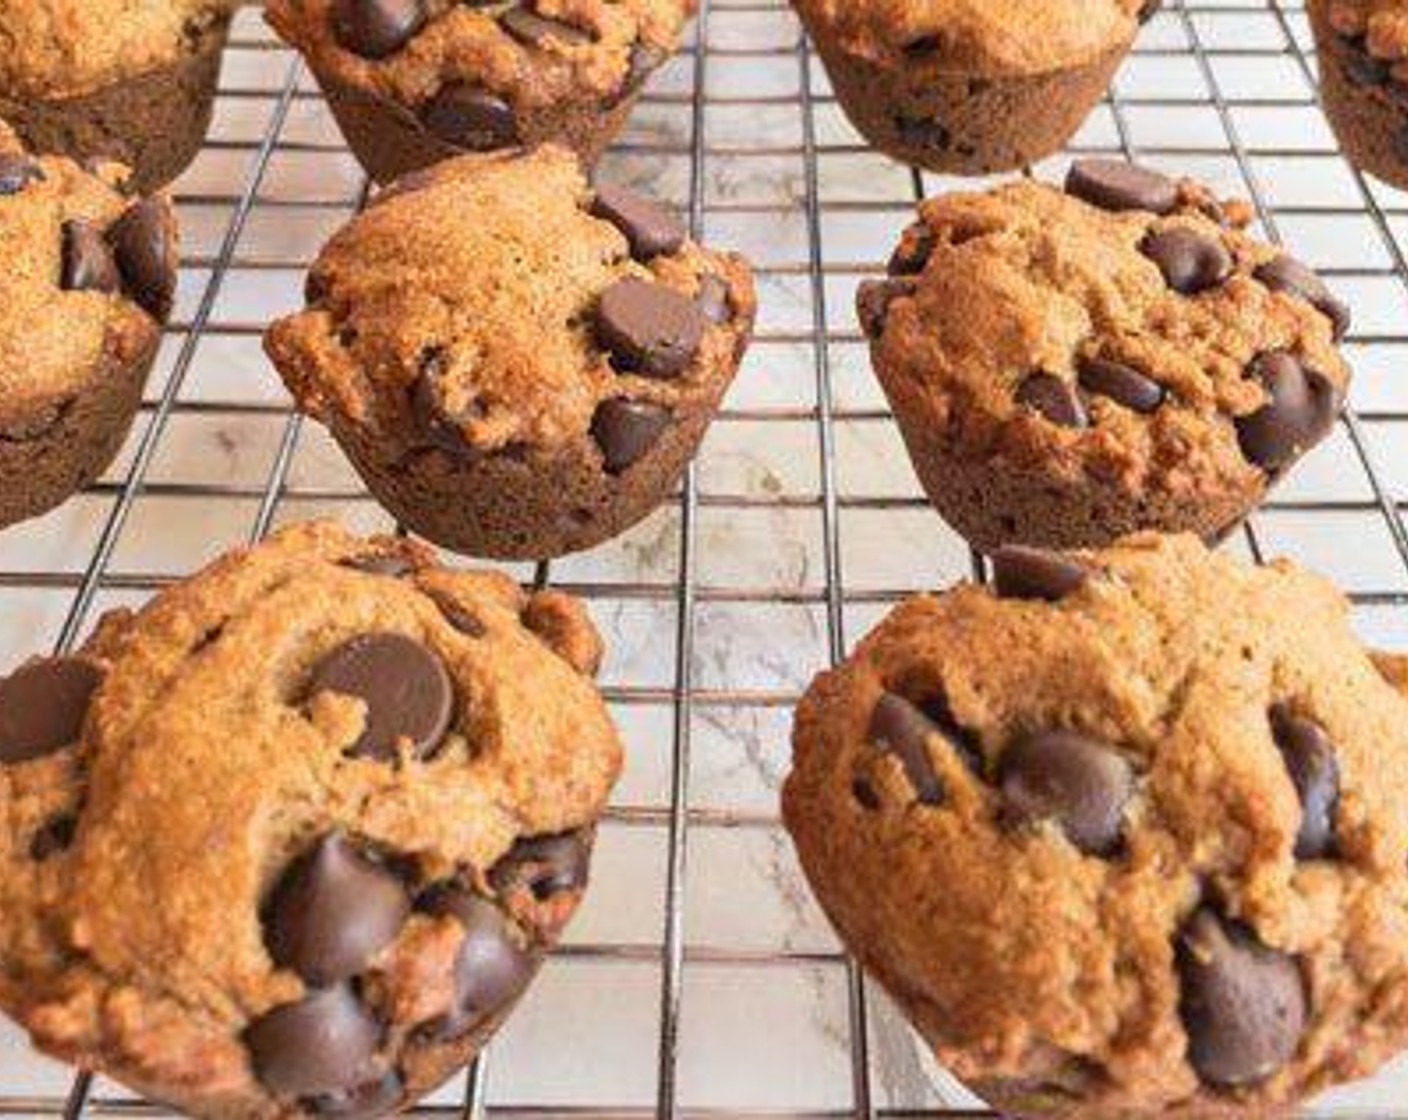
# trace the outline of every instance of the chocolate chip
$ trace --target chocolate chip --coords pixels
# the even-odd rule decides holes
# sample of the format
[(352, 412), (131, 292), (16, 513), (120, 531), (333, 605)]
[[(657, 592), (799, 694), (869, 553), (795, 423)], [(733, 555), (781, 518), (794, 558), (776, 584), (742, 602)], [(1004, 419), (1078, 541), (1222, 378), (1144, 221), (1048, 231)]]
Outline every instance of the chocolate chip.
[(1176, 209), (1178, 202), (1178, 184), (1164, 174), (1127, 162), (1109, 159), (1076, 160), (1070, 167), (1065, 184), (1065, 192), (1102, 209), (1116, 212), (1141, 211), (1165, 215)]
[(427, 18), (422, 0), (334, 0), (331, 12), (332, 26), (337, 40), (343, 47), (364, 58), (381, 59), (397, 52), (420, 31)]
[(672, 418), (668, 409), (651, 402), (614, 398), (603, 402), (597, 409), (591, 424), (591, 433), (602, 453), (606, 471), (611, 474), (620, 474), (638, 461), (652, 449), (669, 426)]
[(490, 872), (488, 881), (500, 895), (508, 895), (518, 890), (528, 889), (538, 901), (544, 901), (559, 893), (584, 889), (587, 884), (591, 853), (580, 834), (571, 832), (555, 835), (529, 838), (518, 841)]
[(1333, 383), (1320, 372), (1305, 367), (1299, 359), (1284, 350), (1259, 354), (1248, 371), (1266, 388), (1270, 399), (1262, 408), (1235, 421), (1240, 448), (1248, 461), (1271, 473), (1281, 470), (1329, 434), (1340, 408), (1340, 395)]
[(308, 1110), (319, 1116), (335, 1117), (339, 1120), (370, 1120), (387, 1115), (404, 1102), (405, 1085), (399, 1074), (391, 1071), (359, 1088), (344, 1092), (320, 1095), (304, 1102)]
[(1142, 414), (1148, 414), (1158, 410), (1164, 399), (1164, 390), (1156, 381), (1134, 368), (1121, 362), (1095, 357), (1081, 357), (1078, 372), (1080, 386), (1088, 392), (1106, 397), (1125, 407)]
[(1286, 705), (1278, 704), (1269, 713), (1272, 732), (1302, 805), (1302, 817), (1295, 848), (1296, 858), (1306, 860), (1324, 858), (1334, 853), (1336, 846), (1335, 818), (1340, 792), (1340, 772), (1334, 744), (1322, 728), (1312, 721), (1296, 715)]
[(852, 781), (852, 794), (856, 801), (865, 809), (872, 812), (880, 809), (882, 805), (879, 795), (870, 782), (863, 778), (858, 777)]
[(310, 992), (303, 1000), (277, 1007), (247, 1027), (244, 1037), (257, 1078), (271, 1094), (293, 1097), (337, 1096), (380, 1081), (381, 1074), (374, 1069), (374, 1055), (382, 1033), (374, 1019), (346, 984)]
[(892, 254), (887, 265), (887, 273), (891, 276), (913, 276), (923, 272), (935, 247), (935, 238), (931, 229), (925, 224), (916, 224), (910, 228)]
[(447, 732), (453, 715), (454, 691), (443, 661), (433, 652), (405, 635), (386, 632), (358, 636), (329, 653), (312, 671), (309, 696), (326, 691), (359, 698), (366, 703), (365, 730), (347, 752), (353, 756), (392, 759), (401, 740), (408, 740), (411, 754), (422, 759), (432, 754)]
[(591, 207), (592, 215), (612, 223), (627, 237), (633, 258), (646, 262), (658, 256), (677, 252), (685, 242), (686, 232), (676, 213), (654, 200), (621, 186), (607, 185), (598, 188)]
[(32, 182), (43, 181), (46, 177), (41, 167), (27, 156), (17, 153), (0, 153), (0, 196), (8, 196), (21, 192)]
[(1391, 67), (1388, 62), (1373, 55), (1368, 49), (1366, 40), (1362, 37), (1344, 40), (1342, 54), (1345, 73), (1350, 82), (1361, 87), (1371, 87), (1383, 85), (1388, 81), (1391, 73)]
[(1089, 419), (1084, 405), (1075, 388), (1062, 379), (1048, 373), (1035, 373), (1026, 378), (1018, 388), (1015, 398), (1018, 404), (1031, 408), (1052, 423), (1062, 427), (1077, 428), (1089, 427)]
[(707, 274), (701, 277), (695, 302), (708, 320), (717, 325), (723, 325), (732, 319), (729, 286), (723, 278), (713, 274)]
[(912, 295), (915, 289), (912, 280), (898, 278), (879, 281), (863, 281), (857, 289), (857, 314), (864, 333), (871, 339), (876, 340), (883, 335), (891, 306), (899, 297)]
[(519, 141), (517, 119), (512, 107), (501, 98), (485, 90), (463, 84), (455, 83), (444, 86), (428, 103), (421, 114), (427, 128), (445, 142), (466, 150), (482, 152), (516, 145)]
[(1351, 325), (1351, 312), (1346, 304), (1333, 295), (1324, 282), (1312, 269), (1290, 256), (1283, 255), (1255, 269), (1254, 277), (1273, 291), (1286, 292), (1304, 299), (1331, 320), (1335, 341), (1343, 339)]
[(436, 1025), (435, 1036), (444, 1039), (457, 1037), (484, 1019), (503, 1009), (523, 991), (536, 968), (536, 957), (518, 946), (505, 915), (488, 900), (460, 889), (449, 889), (440, 895), (432, 907), (434, 912), (453, 914), (464, 928), (464, 937), (455, 962), (456, 1008), (446, 1021)]
[(116, 292), (120, 289), (121, 278), (109, 246), (97, 228), (84, 219), (71, 219), (62, 225), (61, 269), (60, 286), (64, 291), (85, 291)]
[(560, 20), (542, 16), (525, 5), (519, 4), (510, 8), (499, 16), (500, 23), (508, 33), (520, 42), (530, 46), (542, 46), (550, 39), (556, 39), (567, 45), (577, 45), (591, 42), (593, 38), (590, 32)]
[(900, 143), (907, 147), (937, 152), (946, 152), (952, 147), (952, 135), (949, 129), (939, 120), (932, 118), (917, 118), (901, 116), (895, 118), (895, 126)]
[(170, 212), (164, 203), (149, 199), (136, 202), (108, 230), (108, 238), (118, 268), (133, 299), (156, 319), (163, 321), (171, 314), (177, 280), (176, 257)]
[(667, 379), (677, 377), (687, 370), (702, 343), (706, 322), (703, 313), (694, 302), (669, 288), (635, 278), (627, 278), (616, 283), (601, 295), (597, 315), (597, 333), (602, 346), (609, 351), (618, 370), (653, 378)]
[(1173, 226), (1149, 234), (1140, 245), (1141, 252), (1156, 264), (1169, 287), (1181, 294), (1192, 296), (1220, 285), (1230, 275), (1233, 262), (1229, 253), (1220, 240), (1183, 226)]
[(76, 742), (82, 730), (92, 695), (101, 680), (101, 673), (93, 664), (79, 658), (62, 657), (35, 661), (20, 667), (7, 678), (0, 679), (0, 763), (11, 764), (35, 760)]
[(76, 815), (64, 814), (52, 818), (39, 828), (31, 839), (30, 854), (33, 860), (42, 861), (70, 847), (76, 834), (78, 822)]
[(899, 759), (920, 804), (935, 806), (943, 803), (945, 792), (929, 751), (929, 741), (936, 736), (959, 749), (944, 727), (911, 701), (893, 692), (885, 692), (881, 696), (873, 712), (867, 734), (870, 741), (895, 754)]
[(417, 569), (406, 557), (396, 554), (366, 554), (346, 558), (339, 562), (339, 566), (369, 574), (397, 578), (413, 573)]
[(1020, 826), (1053, 819), (1076, 848), (1088, 855), (1109, 855), (1118, 847), (1122, 835), (1124, 810), (1133, 793), (1134, 777), (1129, 761), (1107, 744), (1068, 730), (1048, 730), (1025, 735), (1010, 745), (1002, 756), (1000, 782), (1006, 819)]
[(469, 443), (459, 422), (449, 414), (444, 402), (445, 356), (439, 349), (431, 348), (423, 353), (420, 364), (420, 372), (411, 389), (411, 407), (418, 426), (433, 446), (457, 458), (475, 458), (480, 452)]
[(400, 879), (376, 861), (361, 852), (340, 834), (334, 833), (325, 837), (291, 865), (275, 888), (264, 911), (265, 943), (276, 964), (294, 970), (310, 985), (324, 987), (363, 972), (373, 958), (397, 936), (410, 910), (410, 899)]
[(1057, 602), (1081, 589), (1090, 579), (1090, 571), (1081, 563), (1058, 553), (1030, 547), (1012, 545), (1001, 548), (991, 556), (994, 587), (999, 598)]
[(432, 597), (441, 614), (454, 629), (471, 638), (483, 638), (487, 633), (487, 629), (483, 622), (458, 603), (443, 594), (432, 593)]
[(1178, 938), (1177, 959), (1182, 984), (1181, 1013), (1188, 1037), (1190, 1062), (1204, 1082), (1220, 1087), (1239, 1087), (1263, 1081), (1285, 1065), (1296, 1052), (1306, 1020), (1306, 990), (1296, 959), (1265, 946), (1251, 930), (1204, 907), (1193, 915)]

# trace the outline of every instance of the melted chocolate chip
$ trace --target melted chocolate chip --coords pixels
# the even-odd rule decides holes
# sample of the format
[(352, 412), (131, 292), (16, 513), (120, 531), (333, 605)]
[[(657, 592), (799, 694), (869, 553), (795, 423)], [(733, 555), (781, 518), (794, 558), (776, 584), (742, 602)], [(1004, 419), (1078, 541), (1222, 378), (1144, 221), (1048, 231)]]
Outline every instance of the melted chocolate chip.
[(670, 379), (680, 376), (689, 368), (702, 343), (706, 325), (704, 314), (693, 301), (662, 285), (628, 277), (616, 283), (601, 295), (597, 312), (597, 332), (600, 343), (611, 354), (614, 366), (620, 371), (653, 378)]
[(381, 1034), (377, 1022), (346, 984), (323, 990), (313, 990), (301, 1001), (277, 1007), (250, 1025), (244, 1035), (256, 1076), (271, 1094), (293, 1097), (334, 1096), (353, 1092), (382, 1078), (374, 1068), (374, 1056)]
[(1260, 1083), (1284, 1066), (1296, 1053), (1308, 1013), (1305, 985), (1296, 959), (1265, 946), (1251, 930), (1204, 907), (1194, 914), (1179, 936), (1176, 956), (1182, 984), (1181, 1013), (1188, 1037), (1188, 1059), (1204, 1083), (1227, 1088)]
[(495, 891), (504, 896), (526, 888), (540, 901), (544, 901), (559, 893), (584, 889), (587, 885), (590, 862), (590, 850), (579, 833), (571, 832), (557, 835), (534, 837), (518, 841), (490, 872), (489, 880)]
[(429, 130), (447, 143), (469, 151), (483, 152), (513, 146), (519, 143), (517, 119), (512, 107), (500, 97), (477, 87), (457, 83), (444, 86), (427, 104), (422, 113), (422, 119)]
[(614, 224), (627, 239), (633, 258), (646, 263), (658, 256), (676, 253), (684, 243), (687, 232), (675, 212), (652, 199), (621, 186), (607, 185), (598, 188), (591, 207), (592, 215)]
[(340, 834), (333, 833), (320, 840), (312, 849), (293, 863), (275, 888), (265, 909), (265, 939), (270, 955), (278, 965), (295, 970), (308, 984), (323, 987), (363, 972), (374, 957), (396, 937), (410, 911), (410, 899), (400, 879), (380, 863), (361, 852)]
[(1184, 226), (1171, 226), (1148, 235), (1140, 245), (1140, 251), (1158, 267), (1169, 287), (1180, 294), (1192, 296), (1221, 285), (1231, 273), (1233, 264), (1230, 254), (1220, 240)]
[(602, 453), (606, 471), (613, 475), (622, 473), (641, 459), (653, 448), (670, 425), (672, 418), (669, 409), (651, 402), (615, 398), (602, 402), (592, 420), (591, 433)]
[(1062, 379), (1048, 373), (1035, 373), (1026, 378), (1018, 388), (1015, 398), (1018, 404), (1031, 408), (1052, 423), (1062, 427), (1075, 428), (1084, 428), (1089, 426), (1089, 418), (1084, 405), (1074, 387)]
[(1134, 777), (1129, 761), (1107, 744), (1067, 730), (1049, 730), (1025, 735), (1009, 746), (1002, 758), (1000, 782), (1005, 816), (1016, 825), (1027, 825), (1053, 819), (1073, 845), (1087, 855), (1109, 855), (1118, 848), (1122, 836), (1124, 810), (1133, 793)]
[(1240, 447), (1247, 460), (1270, 473), (1281, 471), (1328, 435), (1340, 410), (1340, 394), (1332, 382), (1322, 374), (1307, 367), (1294, 355), (1284, 350), (1260, 354), (1248, 370), (1266, 389), (1270, 400), (1262, 408), (1235, 421)]
[(1336, 847), (1336, 815), (1340, 791), (1340, 776), (1337, 755), (1333, 742), (1319, 725), (1294, 713), (1284, 705), (1275, 705), (1269, 713), (1272, 732), (1302, 804), (1302, 818), (1295, 846), (1296, 858), (1306, 860), (1324, 858), (1333, 854)]
[(62, 225), (61, 267), (60, 286), (64, 291), (96, 291), (109, 293), (119, 291), (121, 284), (121, 278), (110, 247), (99, 230), (85, 219), (71, 219)]
[(396, 757), (398, 744), (407, 740), (413, 757), (425, 758), (433, 754), (449, 728), (454, 709), (454, 690), (443, 662), (433, 651), (403, 635), (388, 632), (358, 636), (329, 653), (313, 670), (308, 692), (311, 696), (323, 691), (356, 697), (366, 702), (365, 730), (347, 752), (353, 756), (389, 759)]
[(431, 908), (436, 912), (453, 915), (464, 929), (464, 937), (455, 963), (456, 1005), (454, 1012), (443, 1022), (436, 1024), (432, 1033), (442, 1039), (458, 1037), (485, 1019), (505, 1009), (525, 988), (537, 966), (537, 957), (520, 947), (504, 914), (488, 900), (458, 888), (451, 888), (440, 893)]
[(1351, 313), (1348, 305), (1335, 297), (1322, 280), (1313, 270), (1294, 258), (1283, 255), (1255, 269), (1254, 277), (1271, 290), (1293, 294), (1305, 300), (1330, 319), (1336, 341), (1343, 339), (1351, 325)]
[(867, 737), (877, 745), (895, 754), (900, 761), (919, 802), (926, 805), (937, 806), (944, 801), (945, 791), (932, 759), (929, 744), (933, 737), (938, 737), (967, 760), (969, 752), (956, 726), (950, 728), (951, 720), (939, 718), (904, 697), (892, 692), (884, 692), (874, 708)]
[(113, 225), (107, 235), (119, 271), (132, 298), (157, 320), (165, 321), (171, 313), (177, 284), (176, 256), (171, 215), (163, 203), (151, 199), (135, 202)]
[(36, 760), (75, 743), (80, 736), (92, 695), (101, 681), (101, 672), (87, 661), (71, 656), (30, 662), (0, 681), (0, 763), (11, 764)]
[(1088, 582), (1091, 574), (1088, 568), (1078, 561), (1055, 552), (1023, 546), (1012, 545), (1001, 548), (991, 556), (994, 586), (999, 598), (1057, 602), (1078, 591)]
[(541, 47), (554, 38), (565, 45), (578, 45), (591, 42), (593, 37), (590, 32), (561, 20), (542, 16), (524, 3), (510, 8), (498, 17), (501, 26), (520, 42), (528, 46)]
[(1163, 402), (1165, 394), (1161, 385), (1140, 371), (1123, 363), (1097, 357), (1082, 357), (1079, 362), (1079, 380), (1081, 387), (1090, 393), (1106, 397), (1125, 407), (1142, 414), (1148, 414), (1157, 410)]
[(330, 11), (334, 34), (340, 44), (351, 52), (368, 59), (381, 59), (397, 52), (419, 32), (427, 18), (422, 0), (335, 0)]
[(1144, 211), (1164, 216), (1173, 211), (1178, 204), (1178, 187), (1175, 181), (1155, 171), (1122, 161), (1107, 159), (1076, 160), (1071, 166), (1065, 184), (1067, 193), (1103, 209), (1116, 212)]

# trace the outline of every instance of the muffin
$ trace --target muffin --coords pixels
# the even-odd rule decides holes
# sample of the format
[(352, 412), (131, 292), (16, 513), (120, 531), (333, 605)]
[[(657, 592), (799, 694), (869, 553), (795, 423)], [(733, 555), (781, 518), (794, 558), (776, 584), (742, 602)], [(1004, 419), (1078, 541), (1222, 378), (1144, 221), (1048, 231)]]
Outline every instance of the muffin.
[(1330, 433), (1351, 377), (1336, 344), (1349, 327), (1349, 313), (1308, 266), (1235, 228), (1250, 215), (1246, 204), (1217, 202), (1205, 188), (1121, 162), (1093, 160), (1074, 163), (1064, 191), (1035, 181), (1019, 181), (981, 193), (958, 193), (925, 201), (889, 262), (889, 279), (862, 284), (857, 301), (874, 362), (925, 490), (941, 515), (973, 544), (985, 550), (1007, 542), (1056, 547), (1098, 546), (1136, 530), (1190, 531), (1212, 540), (1235, 528), (1304, 452)]
[(0, 111), (33, 151), (66, 155), (77, 160), (101, 159), (121, 161), (132, 168), (134, 188), (146, 194), (176, 179), (198, 153), (209, 124), (230, 18), (239, 0), (7, 0), (0, 8)]
[(1140, 24), (1158, 11), (1160, 0), (1011, 0), (1000, 4), (974, 0), (793, 0), (830, 78), (831, 85), (849, 119), (869, 143), (897, 160), (943, 173), (982, 174), (1015, 169), (1060, 150), (1102, 96), (1134, 40)]
[(0, 122), (0, 233), (11, 264), (0, 275), (0, 528), (48, 511), (97, 478), (115, 457), (131, 427), (173, 298), (176, 282), (176, 231), (172, 209), (166, 197), (134, 198), (122, 192), (125, 170), (117, 164), (102, 164), (90, 173), (65, 157), (30, 157), (10, 129)]
[(1398, 188), (1408, 190), (1408, 0), (1309, 0), (1309, 14), (1319, 53), (1322, 104), (1342, 149), (1352, 164)]
[(1328, 583), (1283, 561), (1262, 570), (1208, 551), (1196, 538), (1144, 534), (1100, 552), (1062, 555), (1015, 547), (995, 556), (996, 588), (967, 585), (903, 603), (842, 666), (814, 682), (798, 709), (783, 811), (809, 880), (847, 945), (906, 1012), (940, 1060), (1008, 1116), (1095, 1120), (1165, 1117), (1265, 1120), (1332, 1085), (1370, 1073), (1408, 1043), (1408, 698), (1382, 675), (1352, 631), (1347, 601)]
[(587, 548), (622, 532), (667, 498), (695, 451), (738, 367), (756, 311), (750, 269), (740, 257), (704, 249), (690, 240), (672, 212), (619, 186), (589, 187), (570, 151), (550, 145), (536, 151), (465, 156), (399, 182), (331, 240), (309, 273), (307, 310), (274, 323), (264, 343), (299, 406), (328, 426), (376, 497), (401, 523), (437, 543), (474, 556), (539, 559)]
[(595, 824), (620, 767), (621, 745), (590, 678), (601, 644), (578, 602), (556, 592), (525, 595), (505, 576), (440, 568), (425, 547), (389, 538), (362, 540), (326, 523), (294, 527), (164, 591), (140, 613), (110, 616), (77, 655), (26, 662), (0, 683), (0, 1004), (47, 1053), (109, 1075), (151, 1100), (199, 1117), (377, 1116), (407, 1106), (466, 1064), (508, 1014), (577, 906), (586, 885)]
[(590, 167), (624, 124), (645, 81), (674, 51), (694, 0), (533, 0), (529, 2), (460, 3), (455, 0), (269, 0), (265, 14), (278, 33), (305, 56), (353, 153), (376, 182), (384, 183), (455, 155), (553, 142), (570, 148)]

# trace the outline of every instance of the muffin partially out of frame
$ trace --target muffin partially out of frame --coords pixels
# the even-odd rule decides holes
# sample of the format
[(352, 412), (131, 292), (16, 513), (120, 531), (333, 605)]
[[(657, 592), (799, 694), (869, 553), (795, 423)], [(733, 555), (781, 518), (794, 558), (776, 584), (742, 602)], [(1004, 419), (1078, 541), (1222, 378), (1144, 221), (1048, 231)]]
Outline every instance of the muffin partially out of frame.
[(327, 424), (375, 495), (403, 524), (439, 544), (470, 555), (541, 559), (586, 548), (619, 534), (655, 508), (673, 489), (731, 382), (751, 333), (755, 304), (750, 270), (742, 258), (695, 245), (672, 213), (644, 197), (615, 186), (589, 187), (570, 151), (550, 146), (529, 152), (466, 156), (398, 182), (331, 240), (309, 273), (307, 309), (272, 325), (265, 346), (301, 407)]
[(868, 0), (792, 0), (824, 61), (831, 84), (849, 118), (870, 144), (898, 160), (937, 171), (968, 174), (1013, 170), (1058, 151), (1085, 120), (1131, 47), (1140, 24), (1158, 11), (1160, 0)]
[(147, 193), (175, 179), (197, 155), (210, 122), (222, 55), (237, 0), (8, 0), (0, 6), (0, 111), (33, 151), (66, 155), (77, 160), (100, 159), (121, 161), (132, 168), (135, 189)]
[(67, 158), (29, 156), (5, 124), (0, 121), (0, 242), (5, 246), (8, 264), (0, 273), (0, 528), (48, 511), (97, 478), (114, 458), (131, 426), (172, 303), (176, 282), (176, 233), (173, 212), (166, 197), (132, 198), (123, 192), (126, 169), (108, 162), (89, 172)]
[(0, 680), (0, 1003), (47, 1053), (109, 1075), (155, 1102), (212, 1120), (382, 1115), (405, 1108), (464, 1066), (509, 1014), (578, 905), (586, 885), (596, 823), (621, 765), (621, 743), (591, 679), (601, 644), (579, 603), (556, 592), (527, 595), (504, 575), (445, 570), (424, 547), (392, 539), (361, 540), (332, 525), (303, 525), (226, 558), (162, 593), (140, 613), (110, 616), (77, 655), (30, 661)]
[(454, 155), (554, 142), (572, 149), (590, 166), (624, 124), (644, 83), (675, 51), (684, 22), (693, 10), (693, 0), (490, 0), (471, 4), (450, 0), (269, 0), (266, 16), (281, 36), (305, 55), (354, 154), (373, 178), (383, 183)]
[(925, 201), (889, 263), (889, 279), (862, 284), (857, 302), (874, 361), (924, 488), (942, 516), (973, 544), (986, 549), (1013, 542), (1052, 547), (1095, 546), (1137, 530), (1190, 531), (1211, 540), (1233, 529), (1307, 450), (1327, 436), (1340, 412), (1351, 374), (1336, 345), (1349, 326), (1349, 313), (1314, 272), (1283, 251), (1240, 232), (1250, 208), (1216, 201), (1205, 188), (1124, 163), (1094, 159), (1073, 164), (1065, 189), (1025, 180), (980, 193), (961, 192)]
[(1354, 165), (1401, 189), (1408, 190), (1408, 0), (1310, 0), (1309, 13), (1319, 52), (1322, 103), (1345, 155)]
[(1408, 1044), (1408, 699), (1386, 676), (1402, 680), (1402, 665), (1377, 665), (1352, 631), (1347, 601), (1328, 583), (1283, 562), (1261, 569), (1207, 551), (1196, 539), (1149, 534), (1102, 552), (1062, 555), (1015, 549), (996, 554), (994, 589), (968, 585), (904, 603), (838, 668), (815, 681), (798, 711), (783, 810), (810, 883), (848, 946), (909, 1016), (942, 1061), (1006, 1116), (1068, 1120), (1267, 1120), (1335, 1084), (1369, 1074)]

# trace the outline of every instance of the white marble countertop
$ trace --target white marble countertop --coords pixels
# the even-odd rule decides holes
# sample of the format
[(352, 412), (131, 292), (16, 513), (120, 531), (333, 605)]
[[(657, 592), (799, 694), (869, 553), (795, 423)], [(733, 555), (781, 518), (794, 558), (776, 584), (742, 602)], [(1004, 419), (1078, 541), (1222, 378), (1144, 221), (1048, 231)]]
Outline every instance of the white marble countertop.
[[(836, 645), (847, 647), (903, 592), (943, 585), (970, 574), (968, 551), (925, 506), (860, 345), (850, 308), (856, 280), (883, 261), (915, 198), (912, 174), (863, 148), (812, 67), (813, 111), (803, 108), (797, 24), (780, 0), (715, 0), (709, 17), (699, 144), (692, 135), (695, 56), (683, 53), (658, 76), (602, 174), (645, 186), (688, 208), (694, 156), (700, 157), (704, 237), (747, 252), (762, 269), (760, 335), (697, 465), (690, 581), (695, 592), (690, 670), (687, 871), (680, 893), (684, 955), (675, 1094), (683, 1110), (844, 1113), (853, 1108), (852, 1033), (845, 965), (776, 821), (776, 790), (787, 759), (788, 706)], [(363, 182), (306, 74), (291, 101), (279, 98), (294, 62), (246, 8), (227, 62), (210, 146), (179, 184), (185, 255), (177, 320), (148, 396), (155, 407), (174, 369), (180, 379), (140, 490), (116, 534), (83, 629), (108, 605), (142, 601), (162, 579), (179, 575), (250, 535), (271, 482), (277, 485), (273, 522), (334, 515), (364, 529), (391, 527), (319, 427), (289, 428), (285, 394), (260, 353), (257, 327), (300, 303), (303, 265), (353, 208)], [(489, 1053), (485, 1084), (490, 1108), (644, 1111), (658, 1100), (667, 899), (682, 515), (677, 501), (613, 544), (551, 565), (551, 581), (582, 589), (611, 646), (604, 679), (630, 746), (629, 768), (602, 836), (592, 892), (561, 953)], [(1287, 29), (1305, 49), (1310, 39), (1299, 3), (1273, 8), (1253, 0), (1192, 0), (1155, 18), (1116, 83), (1130, 144), (1150, 163), (1203, 176), (1229, 194), (1249, 190), (1226, 127), (1234, 128), (1280, 232), (1356, 306), (1356, 392), (1365, 450), (1380, 470), (1388, 503), (1408, 498), (1408, 277), (1392, 273), (1408, 249), (1408, 197), (1359, 182), (1338, 157)], [(1290, 553), (1360, 594), (1354, 620), (1373, 642), (1408, 649), (1408, 571), (1355, 444), (1341, 428), (1254, 519), (1255, 541), (1266, 554)], [(150, 408), (105, 484), (42, 520), (0, 533), (0, 666), (56, 642), (154, 414)], [(869, 1082), (877, 1108), (903, 1110), (974, 1107), (976, 1103), (935, 1067), (877, 990), (869, 988)], [(70, 1071), (34, 1056), (13, 1029), (0, 1030), (0, 1114), (54, 1113), (70, 1087)], [(1408, 1119), (1407, 1064), (1325, 1098), (1316, 1115)], [(829, 564), (814, 344), (824, 336), (834, 418), (837, 553)], [(813, 125), (825, 323), (815, 318), (805, 143)], [(1076, 146), (1118, 151), (1117, 111), (1107, 103), (1090, 119)], [(242, 189), (256, 175), (257, 195), (225, 269), (219, 255)], [(286, 107), (276, 149), (261, 170), (258, 144)], [(209, 324), (192, 348), (184, 330), (209, 295)], [(91, 1108), (127, 1100), (121, 1088), (98, 1081)], [(465, 1093), (456, 1083), (433, 1099), (453, 1107)], [(294, 440), (285, 475), (279, 449)], [(950, 185), (926, 175), (926, 193)], [(1066, 157), (1037, 172), (1061, 174)]]

